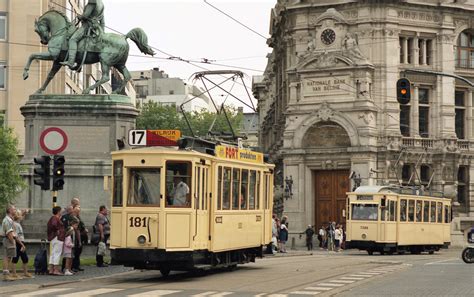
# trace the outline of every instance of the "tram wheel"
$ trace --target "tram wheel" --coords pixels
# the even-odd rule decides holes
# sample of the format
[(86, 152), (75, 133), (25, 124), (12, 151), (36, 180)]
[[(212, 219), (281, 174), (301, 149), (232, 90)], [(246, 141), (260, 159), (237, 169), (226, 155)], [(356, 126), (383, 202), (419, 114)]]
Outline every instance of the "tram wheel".
[(168, 268), (163, 268), (159, 270), (163, 277), (165, 277), (169, 276), (171, 270)]
[(434, 250), (430, 250), (428, 253), (431, 255), (434, 254)]
[(373, 250), (367, 250), (368, 255), (373, 255)]
[(381, 250), (380, 253), (380, 255), (385, 255), (385, 251)]

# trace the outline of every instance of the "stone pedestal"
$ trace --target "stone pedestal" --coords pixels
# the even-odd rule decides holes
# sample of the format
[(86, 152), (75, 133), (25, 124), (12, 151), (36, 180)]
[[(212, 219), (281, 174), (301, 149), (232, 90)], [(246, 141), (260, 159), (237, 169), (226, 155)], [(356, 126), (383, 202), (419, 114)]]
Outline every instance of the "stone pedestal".
[(71, 199), (76, 196), (81, 198), (81, 216), (88, 225), (92, 225), (100, 205), (110, 206), (110, 192), (105, 187), (111, 174), (111, 152), (119, 149), (117, 140), (123, 141), (127, 147), (126, 138), (130, 129), (134, 129), (138, 111), (131, 102), (130, 97), (119, 95), (32, 95), (27, 102), (20, 110), (25, 119), (26, 138), (25, 153), (22, 163), (25, 167), (25, 174), (29, 187), (17, 202), (18, 207), (27, 207), (33, 209), (33, 214), (26, 220), (25, 225), (31, 225), (32, 229), (25, 228), (25, 232), (36, 238), (43, 237), (46, 223), (51, 214), (52, 196), (50, 191), (43, 191), (33, 183), (34, 177), (33, 171), (34, 165), (33, 158), (48, 154), (42, 150), (39, 144), (39, 139), (42, 131), (50, 127), (57, 127), (66, 132), (68, 139), (68, 147), (60, 154), (65, 156), (65, 181), (64, 190), (58, 192), (57, 204), (62, 207), (68, 205)]

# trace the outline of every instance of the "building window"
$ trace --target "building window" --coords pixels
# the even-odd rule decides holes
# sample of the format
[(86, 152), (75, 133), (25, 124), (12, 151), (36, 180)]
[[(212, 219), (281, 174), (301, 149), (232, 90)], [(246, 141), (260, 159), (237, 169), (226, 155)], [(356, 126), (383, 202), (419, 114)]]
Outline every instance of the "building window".
[(0, 112), (0, 128), (3, 128), (5, 125), (5, 111), (3, 110), (1, 111)]
[(418, 91), (419, 97), (418, 96), (419, 101), (419, 135), (422, 137), (429, 137), (429, 89), (419, 88), (419, 93)]
[(4, 14), (3, 16), (0, 12), (0, 41), (6, 41), (7, 39), (7, 18)]
[(463, 91), (455, 91), (455, 129), (456, 135), (458, 139), (465, 139), (465, 92)]
[(463, 209), (466, 210), (468, 209), (468, 184), (469, 180), (468, 175), (468, 166), (459, 166), (458, 172), (458, 176), (457, 180), (458, 182), (457, 193), (457, 197), (458, 201)]
[(466, 30), (461, 33), (458, 38), (456, 56), (457, 54), (457, 66), (464, 68), (474, 68), (474, 33)]
[(420, 168), (420, 180), (422, 185), (427, 186), (428, 186), (429, 183), (431, 178), (431, 170), (430, 166), (425, 165), (421, 165)]
[(6, 64), (4, 62), (0, 62), (0, 89), (6, 89)]
[(400, 129), (402, 136), (409, 137), (410, 135), (410, 106), (408, 105), (400, 105)]
[(412, 180), (413, 166), (410, 164), (404, 164), (402, 168), (402, 184), (406, 186), (412, 183), (411, 178)]

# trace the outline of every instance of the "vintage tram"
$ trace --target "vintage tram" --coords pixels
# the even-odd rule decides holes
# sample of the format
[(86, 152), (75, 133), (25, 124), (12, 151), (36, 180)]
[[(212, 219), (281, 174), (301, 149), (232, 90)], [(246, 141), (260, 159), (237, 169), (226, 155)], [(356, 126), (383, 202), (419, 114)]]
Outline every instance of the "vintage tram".
[(252, 262), (258, 257), (262, 257), (263, 246), (271, 242), (271, 237), (273, 198), (273, 165), (264, 162), (264, 156), (259, 153), (229, 145), (212, 145), (196, 150), (188, 147), (153, 147), (119, 151), (111, 153), (113, 162), (111, 224), (112, 228), (110, 242), (111, 256), (114, 263), (141, 269), (158, 269), (165, 276), (172, 270), (186, 271), (208, 269), (218, 267), (234, 267), (238, 264)]
[(375, 252), (391, 254), (395, 252), (402, 253), (406, 252), (419, 253), (426, 251), (432, 253), (442, 248), (447, 248), (450, 243), (451, 200), (447, 198), (421, 195), (419, 190), (393, 186), (360, 186), (354, 192), (348, 193), (346, 214), (346, 247), (366, 250), (370, 256)]

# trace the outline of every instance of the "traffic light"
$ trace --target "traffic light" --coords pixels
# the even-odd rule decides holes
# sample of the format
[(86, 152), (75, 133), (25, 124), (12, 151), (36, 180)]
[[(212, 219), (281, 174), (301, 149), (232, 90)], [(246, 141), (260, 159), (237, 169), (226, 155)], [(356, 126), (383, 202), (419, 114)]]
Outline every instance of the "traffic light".
[(65, 171), (64, 166), (65, 160), (64, 156), (60, 155), (55, 155), (53, 161), (53, 183), (52, 190), (55, 191), (62, 190), (65, 182), (64, 181), (64, 177)]
[(410, 101), (411, 97), (410, 82), (408, 79), (404, 78), (400, 78), (397, 82), (397, 101), (401, 104), (408, 104)]
[[(34, 183), (35, 185), (39, 185), (40, 186), (42, 190), (49, 190), (50, 188), (50, 162), (51, 158), (48, 156), (41, 156), (43, 157), (34, 158), (34, 163), (40, 165), (40, 168), (35, 168), (34, 171), (35, 176)], [(35, 178), (38, 177), (40, 178)]]

